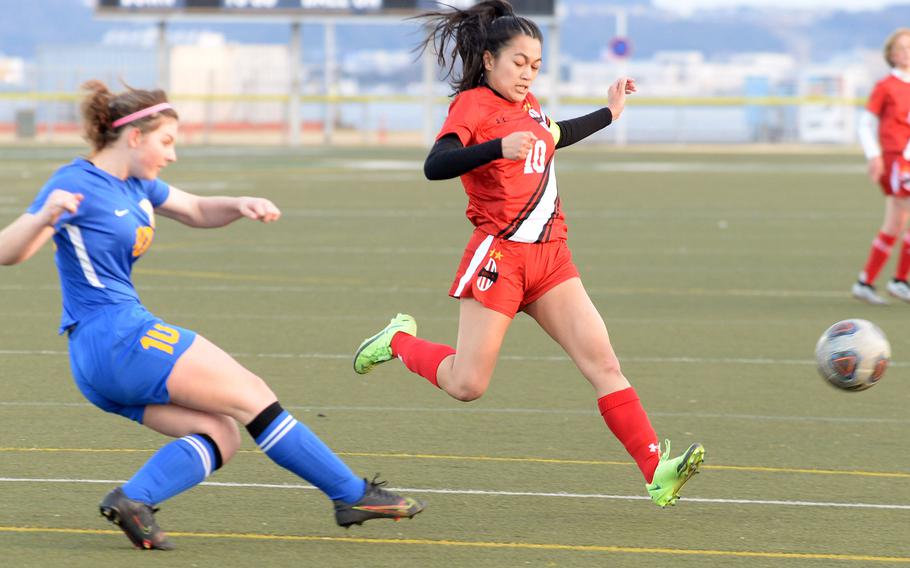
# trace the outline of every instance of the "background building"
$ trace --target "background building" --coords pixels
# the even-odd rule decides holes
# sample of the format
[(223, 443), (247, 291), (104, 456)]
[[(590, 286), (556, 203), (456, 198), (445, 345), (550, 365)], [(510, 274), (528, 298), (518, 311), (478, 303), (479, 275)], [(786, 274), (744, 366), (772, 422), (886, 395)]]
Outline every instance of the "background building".
[[(299, 51), (289, 50), (289, 24), (242, 19), (233, 24), (199, 21), (169, 24), (164, 52), (154, 22), (99, 21), (81, 0), (45, 0), (60, 9), (41, 12), (51, 25), (84, 20), (86, 25), (66, 26), (66, 33), (50, 37), (37, 28), (23, 39), (24, 29), (0, 39), (0, 50), (20, 54), (0, 58), (0, 123), (14, 133), (13, 123), (32, 114), (39, 134), (50, 140), (64, 133), (76, 131), (78, 85), (88, 78), (100, 78), (115, 85), (153, 86), (164, 83), (179, 106), (189, 141), (217, 142), (220, 134), (258, 131), (277, 143), (292, 141), (290, 123), (300, 124), (305, 133), (322, 132), (322, 141), (377, 141), (391, 135), (418, 144), (444, 120), (450, 88), (438, 79), (427, 85), (427, 62), (419, 60), (413, 49), (421, 38), (418, 24), (392, 19), (363, 25), (335, 19), (302, 22)], [(640, 87), (622, 128), (608, 129), (595, 139), (622, 142), (766, 142), (855, 143), (855, 112), (876, 80), (887, 71), (880, 55), (880, 44), (893, 27), (895, 10), (910, 14), (908, 4), (848, 12), (832, 7), (823, 11), (745, 7), (686, 12), (671, 11), (647, 1), (597, 2), (590, 0), (562, 0), (557, 5), (557, 28), (545, 25), (545, 64), (534, 89), (554, 117), (570, 116), (604, 105), (608, 86), (618, 75), (634, 75)], [(557, 51), (549, 44), (553, 30), (559, 30)], [(29, 18), (29, 3), (17, 17)], [(626, 52), (614, 49), (621, 39)]]

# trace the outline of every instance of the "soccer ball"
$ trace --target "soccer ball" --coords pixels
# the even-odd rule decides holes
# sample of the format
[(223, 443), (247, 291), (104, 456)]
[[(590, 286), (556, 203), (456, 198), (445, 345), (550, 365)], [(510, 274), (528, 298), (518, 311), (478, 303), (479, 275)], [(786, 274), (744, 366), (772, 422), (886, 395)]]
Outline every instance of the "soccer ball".
[(849, 391), (860, 391), (872, 387), (880, 380), (888, 366), (891, 354), (890, 345), (882, 330), (871, 322), (861, 319), (849, 319), (835, 323), (823, 333), (817, 343), (815, 352), (818, 371), (832, 386)]

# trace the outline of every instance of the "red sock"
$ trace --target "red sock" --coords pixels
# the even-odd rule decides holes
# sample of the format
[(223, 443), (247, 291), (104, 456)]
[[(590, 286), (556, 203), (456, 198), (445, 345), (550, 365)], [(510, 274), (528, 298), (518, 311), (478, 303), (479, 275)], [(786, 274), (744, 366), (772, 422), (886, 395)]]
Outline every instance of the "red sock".
[(606, 395), (598, 399), (598, 407), (607, 425), (616, 437), (623, 445), (636, 462), (647, 483), (651, 483), (660, 458), (658, 439), (634, 389), (631, 387)]
[(391, 343), (392, 355), (400, 359), (409, 370), (421, 376), (438, 388), (437, 375), (437, 370), (442, 360), (451, 355), (455, 355), (455, 350), (448, 345), (433, 343), (399, 331), (393, 337)]
[(867, 262), (859, 279), (864, 283), (872, 285), (875, 280), (888, 259), (892, 248), (896, 240), (896, 236), (879, 232), (871, 247)]
[(904, 236), (900, 252), (900, 256), (895, 276), (896, 280), (907, 280), (908, 274), (910, 271), (910, 230)]

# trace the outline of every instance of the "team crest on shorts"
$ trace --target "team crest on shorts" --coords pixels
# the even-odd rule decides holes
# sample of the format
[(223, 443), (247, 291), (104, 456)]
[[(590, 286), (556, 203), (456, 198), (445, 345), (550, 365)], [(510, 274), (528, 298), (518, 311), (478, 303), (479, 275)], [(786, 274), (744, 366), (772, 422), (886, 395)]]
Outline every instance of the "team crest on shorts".
[(476, 284), (479, 291), (484, 292), (491, 288), (493, 284), (497, 281), (499, 275), (496, 262), (494, 258), (490, 258), (486, 264), (479, 272), (476, 280)]

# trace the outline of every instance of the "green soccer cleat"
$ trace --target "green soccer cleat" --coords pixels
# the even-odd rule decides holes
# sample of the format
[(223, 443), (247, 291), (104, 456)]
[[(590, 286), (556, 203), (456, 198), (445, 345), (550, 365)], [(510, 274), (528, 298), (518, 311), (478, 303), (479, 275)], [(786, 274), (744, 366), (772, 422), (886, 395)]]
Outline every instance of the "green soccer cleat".
[(411, 315), (398, 313), (385, 328), (375, 335), (363, 341), (354, 355), (353, 366), (356, 373), (365, 374), (371, 371), (375, 366), (392, 358), (391, 342), (396, 332), (402, 332), (416, 337), (417, 329), (417, 323)]
[(679, 492), (682, 487), (694, 474), (698, 473), (698, 468), (704, 459), (705, 449), (700, 443), (695, 443), (690, 446), (683, 455), (670, 459), (670, 440), (665, 440), (665, 448), (655, 472), (652, 483), (645, 485), (651, 498), (658, 506), (663, 507), (675, 504), (679, 497)]

